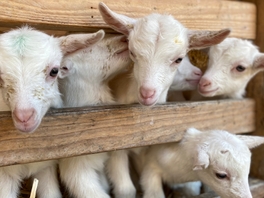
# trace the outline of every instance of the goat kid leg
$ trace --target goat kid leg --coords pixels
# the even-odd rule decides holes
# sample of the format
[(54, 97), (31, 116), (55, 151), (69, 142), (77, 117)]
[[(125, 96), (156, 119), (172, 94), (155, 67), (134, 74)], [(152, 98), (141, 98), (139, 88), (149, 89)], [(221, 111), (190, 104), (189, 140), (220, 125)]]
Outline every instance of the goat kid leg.
[(62, 198), (62, 195), (60, 191), (59, 184), (57, 176), (57, 168), (56, 164), (54, 164), (33, 175), (33, 177), (37, 178), (39, 181), (37, 190), (37, 194), (39, 198)]
[(106, 166), (107, 167), (107, 171), (109, 178), (113, 185), (115, 198), (135, 198), (136, 196), (136, 190), (130, 176), (129, 166), (128, 151), (124, 150), (119, 150), (121, 151), (116, 151), (112, 152)]
[(16, 170), (10, 167), (3, 167), (1, 168), (0, 169), (0, 197), (3, 198), (17, 198), (19, 190), (21, 179), (18, 172), (16, 172)]
[(162, 186), (162, 182), (161, 177), (156, 170), (155, 167), (147, 166), (148, 167), (144, 167), (143, 172), (142, 172), (140, 181), (143, 191), (143, 198), (165, 198), (165, 197)]
[[(96, 166), (100, 166), (97, 164), (104, 164), (99, 161), (101, 161), (100, 154), (96, 154), (94, 155), (84, 156), (65, 159), (61, 160), (59, 163), (60, 172), (60, 176), (62, 181), (67, 187), (70, 193), (76, 198), (110, 198), (100, 181), (100, 175), (98, 175), (98, 171), (96, 170)], [(95, 157), (98, 156), (98, 159)]]

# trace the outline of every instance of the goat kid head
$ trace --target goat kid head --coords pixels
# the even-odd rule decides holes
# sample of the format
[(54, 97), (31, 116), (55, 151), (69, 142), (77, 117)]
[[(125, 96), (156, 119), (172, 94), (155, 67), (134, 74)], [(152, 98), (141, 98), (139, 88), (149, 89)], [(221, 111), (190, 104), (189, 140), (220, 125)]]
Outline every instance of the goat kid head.
[(173, 81), (170, 87), (170, 90), (177, 91), (181, 91), (194, 90), (196, 89), (200, 79), (202, 75), (202, 71), (199, 68), (192, 65), (189, 59), (188, 55), (183, 58), (183, 59), (177, 70), (176, 74), (173, 79)]
[(32, 132), (36, 130), (45, 114), (50, 107), (60, 107), (62, 103), (58, 89), (57, 78), (60, 73), (60, 65), (63, 55), (71, 53), (81, 48), (86, 47), (91, 43), (94, 38), (98, 37), (102, 33), (75, 35), (71, 35), (59, 38), (55, 38), (46, 34), (28, 27), (23, 27), (0, 35), (0, 55), (1, 87), (5, 103), (10, 107), (14, 124), (17, 129), (22, 132)]
[(214, 32), (206, 31), (191, 31), (187, 29), (170, 15), (151, 14), (145, 17), (139, 19), (135, 19), (113, 12), (104, 4), (100, 2), (99, 9), (101, 14), (105, 22), (113, 29), (127, 36), (129, 41), (129, 46), (130, 56), (134, 63), (134, 68), (133, 73), (138, 85), (138, 101), (143, 105), (151, 106), (158, 102), (163, 104), (166, 100), (167, 93), (179, 65), (188, 50), (204, 48), (219, 43), (230, 33), (229, 29)]
[(210, 47), (208, 55), (209, 55), (209, 60), (207, 68), (199, 83), (198, 90), (201, 95), (206, 97), (221, 96), (231, 98), (243, 98), (247, 84), (253, 76), (259, 72), (264, 70), (264, 54), (259, 52), (256, 46), (255, 46), (249, 41), (236, 38), (227, 38), (221, 43), (217, 45)]
[(248, 179), (251, 159), (251, 153), (249, 149), (256, 147), (264, 143), (264, 137), (241, 135), (235, 135), (225, 131), (215, 130), (207, 132), (202, 132), (191, 127), (187, 132), (200, 143), (196, 147), (194, 156), (193, 169), (197, 174), (199, 179), (209, 186), (223, 198), (233, 197), (236, 198), (244, 197), (251, 198), (251, 193), (249, 188)]

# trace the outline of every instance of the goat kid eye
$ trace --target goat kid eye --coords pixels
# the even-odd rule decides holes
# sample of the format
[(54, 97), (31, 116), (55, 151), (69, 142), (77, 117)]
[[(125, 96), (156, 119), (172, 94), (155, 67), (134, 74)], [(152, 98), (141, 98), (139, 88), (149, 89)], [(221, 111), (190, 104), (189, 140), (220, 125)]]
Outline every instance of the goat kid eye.
[(236, 68), (237, 71), (239, 72), (243, 72), (246, 68), (240, 65), (239, 64)]
[(180, 63), (181, 62), (183, 58), (179, 58), (174, 62), (176, 63)]
[(57, 68), (53, 68), (50, 72), (49, 76), (50, 75), (52, 77), (56, 77), (59, 71), (59, 69)]
[(129, 51), (131, 56), (134, 57), (135, 57), (133, 52), (131, 51)]
[(226, 179), (227, 178), (227, 174), (223, 173), (217, 173), (215, 174), (218, 179)]

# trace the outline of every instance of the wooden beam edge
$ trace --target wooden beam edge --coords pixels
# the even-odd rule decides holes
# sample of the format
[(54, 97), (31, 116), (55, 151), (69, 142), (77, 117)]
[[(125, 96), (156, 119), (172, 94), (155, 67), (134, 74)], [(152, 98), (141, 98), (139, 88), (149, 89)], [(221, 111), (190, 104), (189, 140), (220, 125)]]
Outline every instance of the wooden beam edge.
[(190, 127), (195, 127), (201, 130), (218, 129), (226, 130), (232, 133), (246, 133), (255, 130), (255, 124), (254, 111), (255, 113), (254, 101), (249, 99), (242, 100), (224, 100), (200, 102), (195, 102), (173, 103), (162, 105), (157, 105), (151, 108), (145, 107), (138, 105), (126, 105), (93, 107), (61, 109), (54, 109), (47, 113), (38, 129), (33, 134), (26, 134), (20, 133), (14, 128), (10, 112), (0, 112), (0, 166), (38, 161), (55, 159), (80, 155), (104, 152), (120, 149), (124, 149), (162, 143), (179, 141), (182, 137), (186, 129)]

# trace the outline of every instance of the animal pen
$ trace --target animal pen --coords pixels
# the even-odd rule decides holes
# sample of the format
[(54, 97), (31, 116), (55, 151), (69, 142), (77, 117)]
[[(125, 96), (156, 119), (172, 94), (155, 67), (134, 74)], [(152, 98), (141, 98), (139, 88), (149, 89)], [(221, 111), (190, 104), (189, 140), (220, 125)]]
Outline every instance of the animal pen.
[[(13, 124), (10, 112), (0, 112), (0, 166), (4, 166), (63, 158), (87, 154), (98, 153), (122, 149), (179, 141), (187, 128), (194, 127), (201, 130), (216, 129), (222, 129), (236, 134), (247, 133), (255, 135), (264, 136), (264, 73), (259, 73), (249, 84), (247, 88), (247, 99), (234, 100), (229, 99), (195, 102), (178, 102), (168, 103), (151, 107), (144, 107), (138, 104), (130, 105), (98, 106), (78, 108), (52, 109), (47, 113), (38, 129), (34, 133), (26, 134), (18, 133)], [(138, 18), (154, 12), (171, 14), (189, 29), (198, 30), (218, 30), (224, 28), (232, 28), (231, 37), (235, 37), (253, 40), (255, 44), (259, 46), (260, 51), (264, 52), (264, 4), (263, 0), (175, 0), (165, 0), (161, 1), (147, 0), (142, 1), (134, 0), (127, 1), (117, 0), (105, 0), (104, 3), (120, 14), (125, 14), (131, 17)], [(62, 0), (58, 1), (48, 0), (22, 0), (12, 0), (6, 1), (0, 0), (0, 29), (4, 32), (26, 24), (52, 35), (58, 36), (81, 32), (94, 32), (102, 28), (109, 34), (117, 34), (103, 21), (98, 9), (99, 0), (78, 0), (72, 1)], [(253, 198), (264, 197), (264, 182), (260, 181), (264, 178), (264, 145), (252, 150), (251, 176), (260, 179), (251, 183), (251, 189)], [(204, 60), (195, 62), (196, 66), (204, 67)], [(204, 194), (199, 197), (213, 197), (213, 194)], [(188, 56), (197, 56), (194, 52)]]

